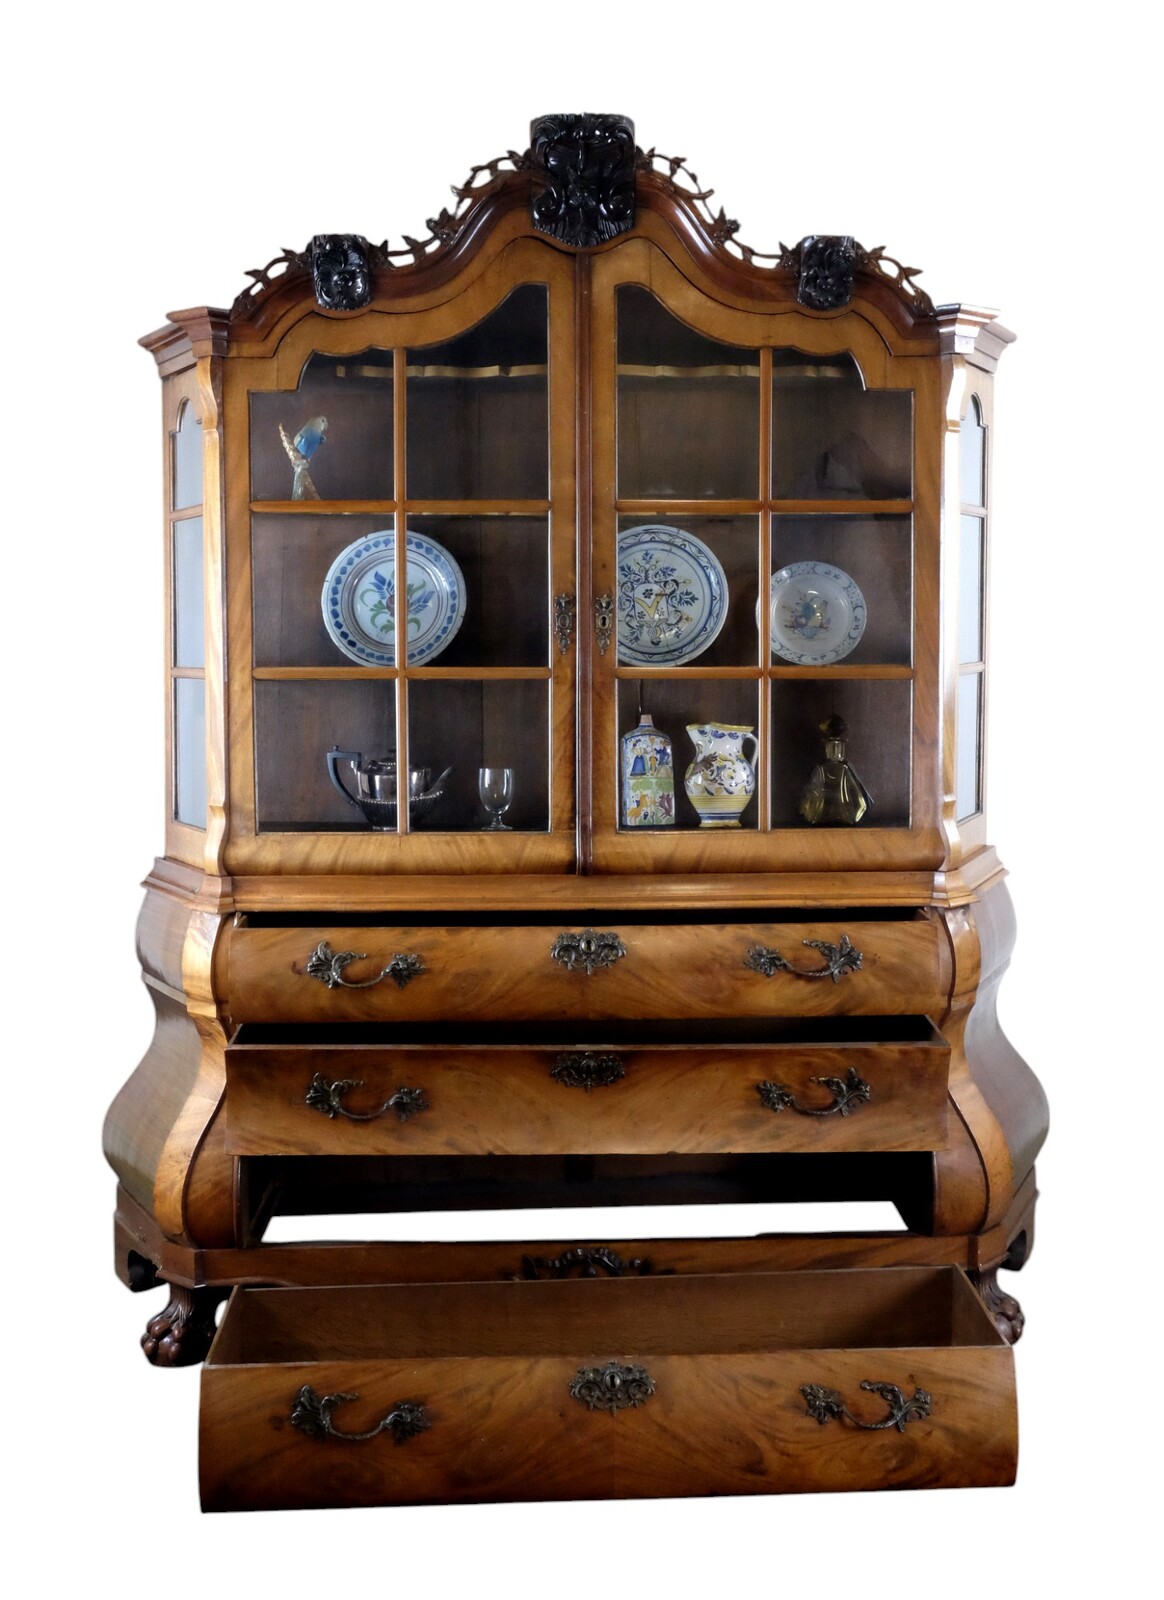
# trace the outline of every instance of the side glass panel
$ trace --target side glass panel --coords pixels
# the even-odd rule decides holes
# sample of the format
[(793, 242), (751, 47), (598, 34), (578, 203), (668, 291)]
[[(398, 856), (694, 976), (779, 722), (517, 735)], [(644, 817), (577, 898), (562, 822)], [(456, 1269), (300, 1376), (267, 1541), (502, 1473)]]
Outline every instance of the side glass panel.
[(408, 496), (411, 500), (544, 499), (548, 493), (548, 301), (545, 287), (527, 284), (515, 290), (488, 318), (455, 340), (408, 351)]
[(647, 289), (625, 284), (617, 290), (617, 492), (620, 499), (754, 499), (758, 494), (759, 352), (716, 342), (681, 323)]
[(206, 827), (207, 791), (206, 748), (205, 684), (201, 677), (176, 678), (173, 683), (174, 765), (175, 817), (180, 822), (202, 830)]
[(297, 390), (252, 393), (251, 397), (251, 493), (254, 500), (387, 500), (393, 496), (393, 352), (371, 348), (353, 356), (312, 355), (302, 372)]
[(967, 819), (981, 810), (980, 776), (981, 764), (981, 696), (982, 674), (972, 673), (960, 677), (958, 683), (956, 772), (956, 814), (959, 821)]
[(982, 770), (985, 673), (985, 580), (987, 521), (986, 496), (986, 430), (978, 397), (972, 396), (960, 431), (960, 488), (961, 492), (958, 649), (959, 671), (956, 719), (956, 819), (961, 822), (982, 810)]
[(983, 601), (983, 549), (984, 521), (981, 517), (962, 515), (960, 523), (959, 650), (960, 664), (975, 663), (981, 660), (983, 651), (982, 607)]
[(986, 431), (983, 425), (980, 407), (976, 397), (972, 397), (967, 414), (961, 425), (960, 442), (961, 482), (961, 499), (964, 505), (975, 507), (985, 507), (985, 443)]
[(202, 500), (202, 428), (195, 416), (193, 405), (188, 401), (182, 405), (177, 432), (172, 435), (172, 487), (171, 506), (174, 511), (186, 509), (200, 504)]
[(205, 663), (203, 545), (203, 521), (201, 515), (174, 521), (172, 525), (173, 653), (172, 666), (180, 668), (203, 668)]
[(817, 358), (792, 350), (773, 352), (773, 494), (776, 499), (909, 499), (912, 494), (912, 393), (906, 390), (866, 390), (855, 362), (848, 356)]

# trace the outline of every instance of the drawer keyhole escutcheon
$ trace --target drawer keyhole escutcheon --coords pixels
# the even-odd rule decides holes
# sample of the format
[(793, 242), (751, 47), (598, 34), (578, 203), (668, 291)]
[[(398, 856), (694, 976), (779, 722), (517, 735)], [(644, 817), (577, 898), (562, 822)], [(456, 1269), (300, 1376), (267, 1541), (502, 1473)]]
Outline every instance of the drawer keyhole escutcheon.
[(336, 1428), (331, 1418), (341, 1404), (358, 1400), (359, 1395), (344, 1393), (320, 1396), (309, 1384), (300, 1389), (289, 1415), (292, 1425), (313, 1439), (332, 1438), (346, 1442), (360, 1442), (372, 1439), (384, 1432), (390, 1433), (398, 1446), (432, 1427), (431, 1419), (423, 1404), (413, 1401), (398, 1401), (373, 1429), (363, 1432), (347, 1432)]
[(827, 1075), (810, 1077), (810, 1082), (819, 1084), (830, 1092), (832, 1099), (827, 1106), (817, 1107), (801, 1104), (787, 1085), (766, 1080), (755, 1085), (763, 1106), (774, 1114), (789, 1109), (801, 1115), (819, 1117), (839, 1115), (847, 1118), (872, 1098), (872, 1087), (859, 1076), (855, 1068), (850, 1067), (844, 1078)]
[(621, 1410), (638, 1407), (655, 1393), (655, 1382), (642, 1366), (624, 1364), (611, 1360), (602, 1367), (580, 1368), (570, 1385), (570, 1395), (591, 1410), (604, 1410), (613, 1415)]
[(375, 1110), (365, 1113), (354, 1112), (343, 1104), (343, 1097), (349, 1090), (361, 1088), (364, 1080), (338, 1080), (330, 1082), (323, 1073), (315, 1073), (307, 1091), (304, 1102), (307, 1107), (321, 1112), (331, 1119), (341, 1116), (354, 1122), (368, 1122), (376, 1120), (392, 1110), (402, 1124), (418, 1113), (430, 1109), (423, 1088), (400, 1087)]
[(806, 1414), (823, 1426), (831, 1419), (846, 1420), (852, 1425), (865, 1431), (880, 1431), (892, 1428), (903, 1433), (908, 1422), (928, 1418), (932, 1411), (932, 1399), (928, 1392), (918, 1387), (908, 1399), (898, 1386), (886, 1382), (861, 1381), (860, 1389), (879, 1395), (889, 1408), (888, 1416), (876, 1422), (864, 1422), (853, 1415), (838, 1392), (824, 1386), (813, 1384), (801, 1386), (801, 1393), (806, 1403)]
[(376, 986), (386, 978), (390, 978), (402, 990), (413, 978), (427, 971), (423, 959), (417, 954), (396, 954), (378, 974), (364, 981), (350, 981), (343, 976), (345, 968), (354, 962), (367, 959), (365, 954), (352, 951), (333, 952), (328, 941), (321, 941), (307, 959), (305, 974), (322, 982), (329, 988), (363, 989)]
[(766, 977), (771, 977), (780, 971), (787, 972), (793, 976), (810, 980), (830, 979), (836, 984), (844, 975), (861, 970), (864, 957), (852, 944), (847, 934), (842, 934), (839, 945), (823, 940), (806, 939), (802, 941), (805, 946), (820, 952), (826, 962), (823, 966), (807, 968), (792, 965), (778, 950), (758, 945), (751, 948), (745, 957), (744, 966)]
[(560, 933), (550, 950), (551, 957), (569, 971), (584, 970), (588, 976), (599, 970), (608, 968), (628, 953), (623, 942), (615, 933), (586, 929), (579, 933)]
[(626, 1077), (626, 1069), (621, 1057), (613, 1053), (597, 1053), (589, 1051), (575, 1054), (566, 1053), (559, 1055), (550, 1071), (550, 1076), (561, 1085), (572, 1088), (579, 1087), (590, 1093), (594, 1088), (609, 1086)]

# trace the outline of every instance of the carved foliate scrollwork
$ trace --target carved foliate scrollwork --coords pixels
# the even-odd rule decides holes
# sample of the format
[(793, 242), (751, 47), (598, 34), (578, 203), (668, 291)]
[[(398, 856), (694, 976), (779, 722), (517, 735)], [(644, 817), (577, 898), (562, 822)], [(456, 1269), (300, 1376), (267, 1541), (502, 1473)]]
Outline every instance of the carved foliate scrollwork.
[(631, 228), (634, 223), (635, 148), (633, 123), (624, 116), (583, 113), (546, 115), (531, 124), (530, 162), (534, 172), (544, 178), (546, 186), (531, 199), (534, 226), (569, 246), (589, 249)]
[(329, 1081), (323, 1073), (316, 1072), (307, 1090), (304, 1103), (307, 1107), (323, 1113), (333, 1120), (339, 1115), (353, 1122), (366, 1122), (377, 1120), (391, 1110), (402, 1124), (430, 1107), (423, 1089), (412, 1087), (400, 1087), (375, 1110), (365, 1113), (354, 1112), (343, 1104), (343, 1098), (349, 1091), (363, 1086), (363, 1080), (341, 1080)]
[(762, 946), (753, 946), (744, 958), (744, 966), (768, 978), (779, 972), (786, 972), (796, 977), (809, 980), (830, 979), (835, 983), (847, 974), (859, 971), (863, 963), (863, 956), (852, 944), (848, 936), (844, 933), (839, 944), (821, 940), (804, 939), (802, 944), (821, 953), (825, 959), (825, 966), (810, 968), (793, 966), (778, 950)]
[(591, 1410), (604, 1410), (614, 1414), (618, 1411), (639, 1406), (647, 1401), (656, 1391), (655, 1382), (641, 1366), (621, 1364), (610, 1360), (602, 1367), (580, 1368), (570, 1385), (570, 1395)]
[(613, 1053), (597, 1053), (588, 1051), (579, 1053), (564, 1053), (558, 1056), (550, 1072), (551, 1077), (562, 1086), (583, 1089), (588, 1093), (597, 1087), (607, 1087), (626, 1077), (625, 1067), (621, 1057)]
[(346, 1442), (360, 1442), (372, 1439), (384, 1432), (390, 1433), (397, 1446), (431, 1428), (431, 1419), (423, 1404), (413, 1401), (398, 1401), (373, 1429), (362, 1432), (347, 1432), (337, 1429), (332, 1422), (333, 1414), (342, 1404), (358, 1400), (359, 1395), (348, 1393), (320, 1395), (309, 1385), (303, 1385), (290, 1410), (291, 1425), (312, 1439), (332, 1438)]
[(916, 1387), (911, 1397), (906, 1397), (898, 1386), (885, 1382), (861, 1381), (861, 1389), (879, 1395), (890, 1411), (884, 1419), (872, 1422), (861, 1421), (851, 1412), (838, 1392), (824, 1386), (812, 1384), (801, 1386), (801, 1393), (806, 1403), (806, 1414), (822, 1426), (832, 1419), (848, 1421), (852, 1426), (867, 1431), (882, 1431), (891, 1428), (903, 1433), (908, 1422), (929, 1418), (932, 1411), (932, 1397), (924, 1390)]
[(850, 1067), (844, 1078), (826, 1075), (811, 1077), (809, 1082), (821, 1084), (833, 1096), (828, 1106), (814, 1107), (799, 1103), (791, 1089), (786, 1085), (766, 1080), (756, 1085), (761, 1102), (770, 1112), (779, 1113), (787, 1109), (802, 1115), (818, 1117), (837, 1115), (847, 1117), (871, 1099), (872, 1087), (859, 1076), (855, 1068)]
[(555, 639), (561, 654), (565, 655), (569, 650), (574, 631), (576, 611), (576, 600), (573, 594), (562, 594), (555, 597), (554, 604), (554, 627)]

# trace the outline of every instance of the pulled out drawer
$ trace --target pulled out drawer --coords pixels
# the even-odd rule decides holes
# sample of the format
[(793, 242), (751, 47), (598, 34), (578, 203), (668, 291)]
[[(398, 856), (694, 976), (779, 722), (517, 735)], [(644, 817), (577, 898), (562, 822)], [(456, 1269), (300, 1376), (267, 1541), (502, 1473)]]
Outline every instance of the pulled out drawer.
[(953, 1267), (660, 1278), (235, 1290), (202, 1374), (200, 1475), (204, 1508), (215, 1510), (1000, 1485), (1013, 1482), (1018, 1453), (1013, 1357), (965, 1276)]
[(243, 1027), (227, 1050), (226, 1148), (240, 1155), (424, 1155), (903, 1151), (943, 1149), (947, 1142), (949, 1045), (924, 1017), (842, 1019), (785, 1026), (774, 1023), (659, 1023), (612, 1033), (528, 1029), (491, 1041), (488, 1028), (465, 1034), (449, 1029), (356, 1030), (348, 1043), (336, 1038), (346, 1030), (315, 1030), (316, 1042), (299, 1042), (294, 1031)]
[(574, 926), (240, 926), (231, 930), (229, 946), (229, 1007), (235, 1022), (332, 1022), (545, 1019), (599, 1020), (642, 1017), (734, 1017), (920, 1014), (939, 1015), (946, 1007), (950, 980), (948, 950), (939, 923), (921, 917), (800, 922)]

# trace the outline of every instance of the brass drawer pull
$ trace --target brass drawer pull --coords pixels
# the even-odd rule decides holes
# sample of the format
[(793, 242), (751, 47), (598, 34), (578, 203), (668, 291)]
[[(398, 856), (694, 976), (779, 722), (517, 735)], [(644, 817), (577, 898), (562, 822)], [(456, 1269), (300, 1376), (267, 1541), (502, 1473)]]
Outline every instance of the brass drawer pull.
[(401, 1123), (430, 1108), (422, 1088), (398, 1087), (394, 1094), (375, 1110), (367, 1113), (353, 1112), (342, 1104), (343, 1097), (349, 1090), (363, 1087), (363, 1080), (337, 1080), (329, 1083), (325, 1075), (317, 1072), (307, 1090), (304, 1103), (310, 1108), (322, 1112), (331, 1119), (341, 1116), (354, 1122), (369, 1122), (377, 1119), (389, 1111), (394, 1111)]
[(824, 1075), (811, 1077), (809, 1081), (827, 1089), (833, 1097), (831, 1103), (822, 1107), (807, 1106), (796, 1101), (793, 1091), (786, 1085), (766, 1080), (755, 1085), (763, 1106), (775, 1113), (790, 1109), (801, 1115), (823, 1117), (835, 1115), (848, 1116), (870, 1101), (872, 1094), (871, 1086), (859, 1076), (855, 1068), (850, 1067), (844, 1078)]
[(532, 1281), (544, 1279), (589, 1278), (651, 1275), (655, 1270), (651, 1259), (642, 1257), (624, 1259), (608, 1246), (593, 1247), (571, 1247), (555, 1258), (523, 1256), (521, 1272), (513, 1275), (514, 1282), (518, 1279)]
[(847, 934), (843, 934), (839, 945), (828, 941), (808, 939), (801, 941), (805, 946), (819, 951), (826, 959), (823, 967), (807, 968), (794, 966), (777, 950), (755, 945), (745, 956), (744, 966), (769, 978), (780, 970), (797, 977), (813, 980), (829, 978), (836, 984), (847, 973), (859, 971), (863, 963), (863, 954), (854, 948)]
[(621, 1410), (640, 1406), (655, 1393), (655, 1383), (643, 1367), (621, 1364), (612, 1360), (602, 1367), (580, 1368), (570, 1385), (570, 1395), (591, 1410), (604, 1410), (614, 1414)]
[(305, 974), (319, 980), (329, 988), (363, 989), (375, 986), (386, 978), (391, 978), (398, 988), (402, 989), (414, 978), (427, 970), (421, 957), (416, 954), (396, 954), (378, 974), (366, 981), (349, 981), (343, 975), (344, 969), (353, 962), (367, 959), (366, 955), (352, 951), (334, 953), (327, 941), (321, 941), (307, 960)]
[(332, 1423), (332, 1413), (343, 1403), (358, 1400), (359, 1395), (344, 1393), (320, 1396), (311, 1386), (305, 1385), (300, 1390), (292, 1407), (290, 1417), (291, 1424), (311, 1438), (318, 1439), (329, 1437), (347, 1442), (368, 1441), (383, 1432), (390, 1432), (397, 1446), (431, 1428), (431, 1419), (423, 1404), (412, 1401), (398, 1401), (375, 1427), (365, 1432), (355, 1433), (339, 1430)]
[(875, 1432), (891, 1428), (903, 1433), (908, 1422), (928, 1418), (932, 1411), (932, 1399), (927, 1391), (916, 1387), (912, 1397), (907, 1399), (899, 1387), (890, 1383), (861, 1381), (861, 1389), (879, 1395), (889, 1408), (889, 1415), (880, 1421), (864, 1423), (852, 1414), (837, 1391), (820, 1385), (812, 1384), (800, 1387), (806, 1403), (806, 1414), (822, 1425), (831, 1419), (846, 1420), (859, 1429)]
[(550, 1070), (550, 1076), (561, 1085), (568, 1087), (581, 1087), (589, 1094), (594, 1088), (609, 1086), (626, 1077), (625, 1068), (622, 1058), (613, 1053), (596, 1053), (588, 1051), (576, 1054), (560, 1054)]
[(558, 936), (550, 951), (551, 957), (569, 971), (581, 969), (591, 976), (597, 970), (608, 968), (627, 954), (626, 947), (620, 938), (613, 933), (586, 929), (579, 933), (563, 933)]

